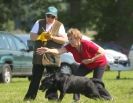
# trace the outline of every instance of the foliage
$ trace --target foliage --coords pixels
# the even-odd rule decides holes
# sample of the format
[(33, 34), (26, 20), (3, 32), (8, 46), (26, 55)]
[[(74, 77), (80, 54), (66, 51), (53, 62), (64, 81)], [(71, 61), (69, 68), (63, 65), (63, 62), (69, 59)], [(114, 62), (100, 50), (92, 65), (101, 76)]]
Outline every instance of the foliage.
[[(81, 103), (114, 103), (132, 103), (133, 93), (133, 81), (132, 83), (133, 77), (132, 72), (128, 71), (122, 72), (121, 78), (120, 80), (116, 80), (115, 77), (117, 73), (115, 72), (110, 71), (106, 71), (103, 79), (107, 89), (108, 89), (112, 96), (113, 96), (114, 100), (112, 101), (103, 101), (97, 100), (97, 101), (89, 99), (83, 96), (81, 96)], [(0, 84), (0, 103), (27, 103), (22, 101), (26, 92), (28, 88), (29, 84), (29, 82), (27, 78), (13, 78), (12, 83), (8, 84)], [(56, 102), (48, 102), (47, 99), (44, 99), (44, 93), (43, 93), (40, 91), (39, 91), (36, 99), (34, 100), (36, 101), (32, 101), (29, 103), (58, 103)], [(63, 103), (71, 103), (72, 101), (72, 94), (66, 94), (62, 102)], [(91, 75), (87, 75), (90, 77), (91, 77)]]
[(129, 43), (133, 43), (132, 42), (131, 38), (133, 38), (133, 34), (132, 36), (133, 30), (133, 18), (132, 20), (133, 16), (132, 9), (133, 11), (133, 5), (132, 7), (133, 1), (131, 0), (16, 0), (0, 0), (0, 13), (1, 11), (0, 20), (0, 30), (6, 30), (10, 31), (11, 29), (10, 27), (5, 26), (10, 21), (14, 22), (12, 26), (12, 29), (20, 29), (29, 32), (33, 24), (37, 19), (44, 18), (46, 9), (49, 5), (53, 5), (57, 7), (59, 11), (59, 18), (65, 25), (67, 29), (66, 30), (71, 27), (76, 27), (85, 32), (89, 30), (94, 30), (98, 32), (98, 34), (95, 38), (98, 40), (107, 41), (122, 41), (126, 42), (124, 39), (128, 40)]
[(53, 6), (54, 4), (54, 2), (51, 2), (51, 0), (46, 1), (42, 0), (16, 0), (18, 1), (14, 0), (2, 0), (0, 6), (0, 12), (2, 13), (0, 17), (0, 20), (3, 20), (1, 21), (0, 22), (3, 23), (0, 26), (1, 26), (1, 30), (5, 30), (7, 29), (4, 25), (3, 27), (4, 23), (5, 23), (9, 20), (10, 20), (14, 21), (15, 25), (14, 29), (21, 29), (26, 31), (30, 31), (29, 30), (33, 24), (37, 19), (41, 17), (41, 18), (44, 17), (45, 9), (48, 6), (52, 4)]
[(133, 7), (128, 3), (132, 3), (131, 2), (130, 0), (129, 1), (115, 0), (106, 1), (102, 0), (103, 1), (105, 2), (98, 3), (101, 5), (101, 9), (100, 11), (102, 15), (97, 24), (97, 28), (99, 32), (100, 36), (99, 34), (98, 37), (99, 39), (103, 39), (105, 41), (114, 40), (114, 41), (118, 40), (120, 36), (124, 36), (126, 33), (126, 35), (130, 33), (129, 32), (131, 33), (131, 30), (127, 29), (131, 27), (132, 26), (128, 24), (132, 21), (133, 23), (133, 20), (131, 18), (131, 14)]

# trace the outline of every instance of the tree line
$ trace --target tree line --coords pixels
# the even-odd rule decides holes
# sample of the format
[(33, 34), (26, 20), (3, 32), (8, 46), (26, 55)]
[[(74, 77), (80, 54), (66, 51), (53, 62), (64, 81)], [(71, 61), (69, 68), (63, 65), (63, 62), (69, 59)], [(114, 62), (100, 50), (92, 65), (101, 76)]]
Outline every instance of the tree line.
[(118, 42), (126, 47), (130, 46), (132, 42), (133, 34), (132, 36), (133, 30), (133, 8), (132, 3), (133, 5), (133, 0), (0, 0), (0, 14), (1, 12), (0, 19), (0, 30), (5, 31), (10, 31), (19, 30), (17, 29), (24, 31), (29, 32), (32, 26), (37, 19), (44, 18), (46, 9), (48, 6), (53, 5), (57, 7), (59, 11), (59, 13), (58, 18), (64, 23), (66, 28), (75, 27), (79, 28), (80, 30), (84, 32), (94, 30), (92, 31), (97, 31), (98, 35), (94, 35), (96, 40), (107, 42), (105, 41), (113, 41)]

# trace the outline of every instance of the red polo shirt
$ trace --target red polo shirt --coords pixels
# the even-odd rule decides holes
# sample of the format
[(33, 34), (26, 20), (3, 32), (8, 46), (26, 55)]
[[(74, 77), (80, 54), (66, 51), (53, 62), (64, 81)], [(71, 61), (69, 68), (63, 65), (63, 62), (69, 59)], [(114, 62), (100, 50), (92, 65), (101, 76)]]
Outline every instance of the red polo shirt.
[[(81, 46), (82, 44), (81, 48), (81, 52), (78, 52), (76, 48), (71, 46), (70, 44), (66, 45), (65, 47), (67, 51), (72, 53), (75, 60), (77, 62), (82, 64), (81, 60), (82, 61), (84, 59), (89, 59), (93, 58), (96, 54), (98, 50), (98, 47), (91, 41), (81, 40)], [(98, 58), (92, 63), (87, 64), (83, 64), (89, 69), (93, 69), (98, 67), (103, 66), (107, 64), (107, 61), (105, 56), (102, 56)]]

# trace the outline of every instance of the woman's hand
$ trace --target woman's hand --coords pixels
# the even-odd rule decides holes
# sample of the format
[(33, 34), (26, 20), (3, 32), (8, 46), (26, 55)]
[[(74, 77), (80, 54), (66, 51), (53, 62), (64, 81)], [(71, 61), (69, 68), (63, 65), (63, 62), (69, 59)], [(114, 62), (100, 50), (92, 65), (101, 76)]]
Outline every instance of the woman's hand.
[(94, 62), (94, 59), (92, 58), (90, 59), (86, 59), (82, 60), (82, 63), (87, 64)]
[(41, 48), (37, 48), (37, 52), (36, 50), (37, 54), (41, 55), (47, 52), (49, 52), (49, 49), (45, 47), (39, 47)]

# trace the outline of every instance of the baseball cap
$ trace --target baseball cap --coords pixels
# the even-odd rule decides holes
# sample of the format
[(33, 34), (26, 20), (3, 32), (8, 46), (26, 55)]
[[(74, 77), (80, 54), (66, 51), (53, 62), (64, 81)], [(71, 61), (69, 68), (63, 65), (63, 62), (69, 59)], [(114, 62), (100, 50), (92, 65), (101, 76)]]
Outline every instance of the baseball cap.
[(46, 15), (49, 14), (53, 15), (53, 16), (57, 17), (57, 15), (58, 11), (56, 7), (52, 6), (50, 6), (47, 8)]

